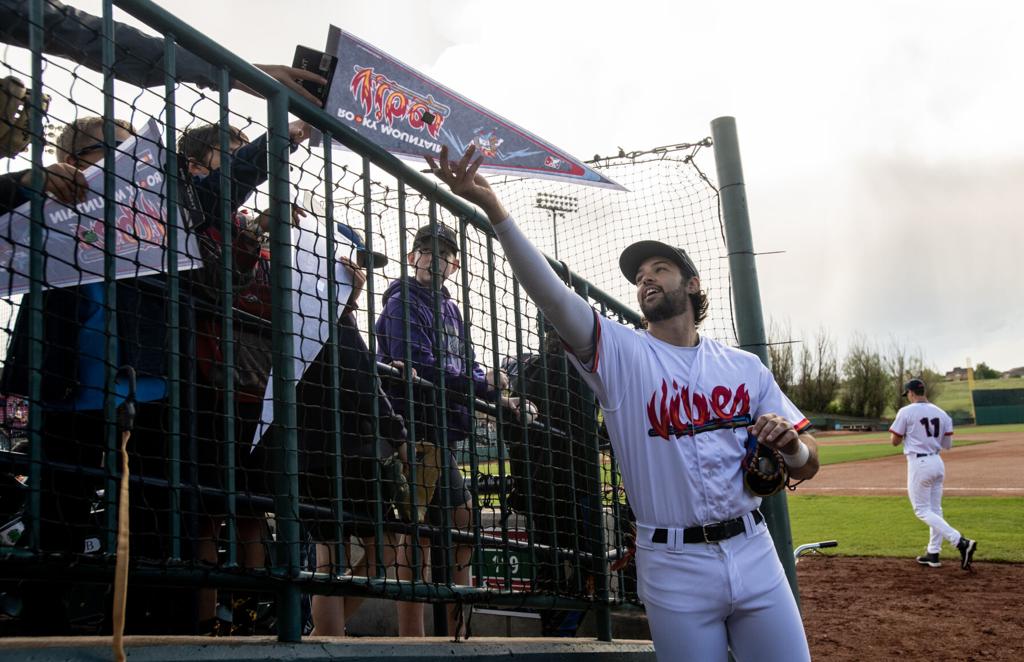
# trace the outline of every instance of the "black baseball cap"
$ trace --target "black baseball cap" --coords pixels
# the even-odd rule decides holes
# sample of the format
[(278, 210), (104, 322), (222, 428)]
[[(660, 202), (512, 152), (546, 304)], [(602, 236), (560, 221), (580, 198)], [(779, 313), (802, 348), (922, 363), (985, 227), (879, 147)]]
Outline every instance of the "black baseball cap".
[(925, 385), (922, 380), (915, 378), (905, 382), (901, 396), (905, 396), (911, 391), (917, 395), (924, 395), (925, 391)]
[(441, 223), (434, 225), (427, 225), (418, 229), (415, 236), (413, 244), (413, 249), (430, 245), (433, 236), (436, 236), (439, 242), (444, 242), (458, 254), (459, 248), (458, 238), (454, 230)]
[(653, 257), (664, 257), (678, 265), (682, 271), (685, 279), (699, 276), (694, 263), (684, 250), (653, 240), (643, 240), (635, 243), (627, 247), (620, 256), (619, 263), (621, 271), (630, 283), (635, 283), (637, 271), (644, 261)]

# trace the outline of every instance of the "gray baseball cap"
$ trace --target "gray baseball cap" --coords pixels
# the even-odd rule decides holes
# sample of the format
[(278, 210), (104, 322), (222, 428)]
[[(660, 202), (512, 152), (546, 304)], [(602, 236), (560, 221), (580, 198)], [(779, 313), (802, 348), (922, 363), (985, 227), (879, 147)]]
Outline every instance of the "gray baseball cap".
[(619, 261), (620, 268), (623, 274), (630, 283), (635, 283), (637, 272), (645, 260), (654, 257), (665, 257), (679, 266), (685, 278), (700, 277), (692, 260), (683, 249), (674, 247), (658, 241), (650, 240), (642, 240), (627, 247), (620, 256)]

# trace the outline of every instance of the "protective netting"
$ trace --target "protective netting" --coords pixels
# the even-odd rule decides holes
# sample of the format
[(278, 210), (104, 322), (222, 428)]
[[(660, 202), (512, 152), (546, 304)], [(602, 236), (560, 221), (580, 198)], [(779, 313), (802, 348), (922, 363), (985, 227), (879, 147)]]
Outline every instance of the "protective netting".
[[(513, 602), (543, 593), (579, 601), (635, 599), (629, 571), (608, 572), (608, 563), (624, 553), (630, 517), (596, 403), (565, 359), (564, 351), (516, 283), (495, 239), (354, 154), (314, 145), (317, 129), (295, 120), (268, 133), (267, 106), (211, 90), (229, 75), (179, 50), (173, 96), (164, 93), (163, 41), (119, 29), (113, 96), (104, 95), (99, 24), (49, 1), (42, 80), (33, 80), (24, 2), (5, 3), (1, 71), (48, 95), (45, 172), (33, 173), (30, 149), (1, 161), (0, 222), (4, 338), (0, 392), (5, 400), (0, 536), (0, 574), (18, 577), (17, 552), (47, 561), (55, 576), (76, 578), (76, 568), (105, 563), (115, 551), (118, 447), (128, 429), (125, 403), (136, 403), (127, 449), (131, 460), (131, 554), (139, 568), (158, 568), (166, 584), (198, 568), (207, 587), (226, 585), (224, 572), (252, 576), (252, 593), (178, 589), (177, 601), (147, 590), (136, 597), (148, 607), (130, 612), (129, 627), (138, 632), (258, 631), (274, 620), (266, 574), (290, 569), (305, 590), (428, 600)], [(528, 236), (542, 249), (600, 290), (588, 292), (601, 313), (635, 309), (634, 288), (618, 271), (618, 253), (635, 238), (654, 238), (685, 248), (695, 261), (712, 304), (703, 333), (733, 343), (728, 274), (715, 190), (698, 165), (711, 159), (707, 141), (596, 160), (593, 165), (630, 189), (627, 193), (519, 179), (494, 183)], [(102, 629), (105, 595), (68, 601), (68, 586), (44, 584), (23, 597), (27, 609), (9, 624), (11, 632)], [(286, 152), (288, 181), (280, 201), (268, 183)], [(324, 632), (338, 601), (312, 606)], [(42, 226), (32, 226), (31, 201), (42, 184)], [(544, 625), (558, 631), (565, 614), (547, 610)], [(293, 389), (272, 374), (286, 365), (294, 372)], [(535, 421), (523, 424), (527, 399), (537, 407)]]

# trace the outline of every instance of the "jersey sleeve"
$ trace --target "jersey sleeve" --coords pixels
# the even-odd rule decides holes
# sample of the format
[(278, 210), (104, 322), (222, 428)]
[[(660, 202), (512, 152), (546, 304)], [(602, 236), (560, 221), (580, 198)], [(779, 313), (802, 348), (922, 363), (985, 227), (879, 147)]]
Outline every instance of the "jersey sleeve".
[(953, 423), (952, 419), (948, 414), (944, 413), (943, 416), (943, 425), (942, 436), (940, 442), (942, 448), (946, 450), (951, 449), (953, 444)]
[(798, 433), (805, 431), (810, 427), (810, 422), (783, 392), (778, 385), (769, 369), (759, 364), (761, 369), (759, 380), (759, 395), (757, 405), (753, 412), (754, 420), (764, 414), (777, 414), (791, 422)]
[(571, 363), (576, 367), (585, 383), (593, 390), (604, 409), (610, 411), (618, 409), (625, 395), (630, 389), (631, 378), (640, 370), (638, 361), (640, 357), (642, 340), (635, 330), (622, 324), (600, 316), (594, 310), (595, 330), (595, 349), (594, 356), (588, 364), (583, 363), (568, 350), (567, 354)]
[(897, 413), (895, 418), (889, 428), (889, 431), (902, 437), (905, 437), (907, 432), (907, 422), (905, 414), (906, 410), (905, 408), (901, 408)]

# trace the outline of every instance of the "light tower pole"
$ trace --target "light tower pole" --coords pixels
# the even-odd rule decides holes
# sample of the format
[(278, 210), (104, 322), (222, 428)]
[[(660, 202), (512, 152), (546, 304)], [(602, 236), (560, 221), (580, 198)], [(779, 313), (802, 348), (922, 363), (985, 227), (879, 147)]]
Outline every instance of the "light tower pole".
[(557, 220), (559, 216), (563, 216), (567, 213), (573, 213), (577, 212), (579, 207), (577, 198), (573, 196), (553, 194), (544, 192), (537, 193), (535, 205), (538, 208), (549, 210), (552, 216), (552, 224), (554, 244), (554, 258), (559, 260), (558, 248), (557, 225)]

